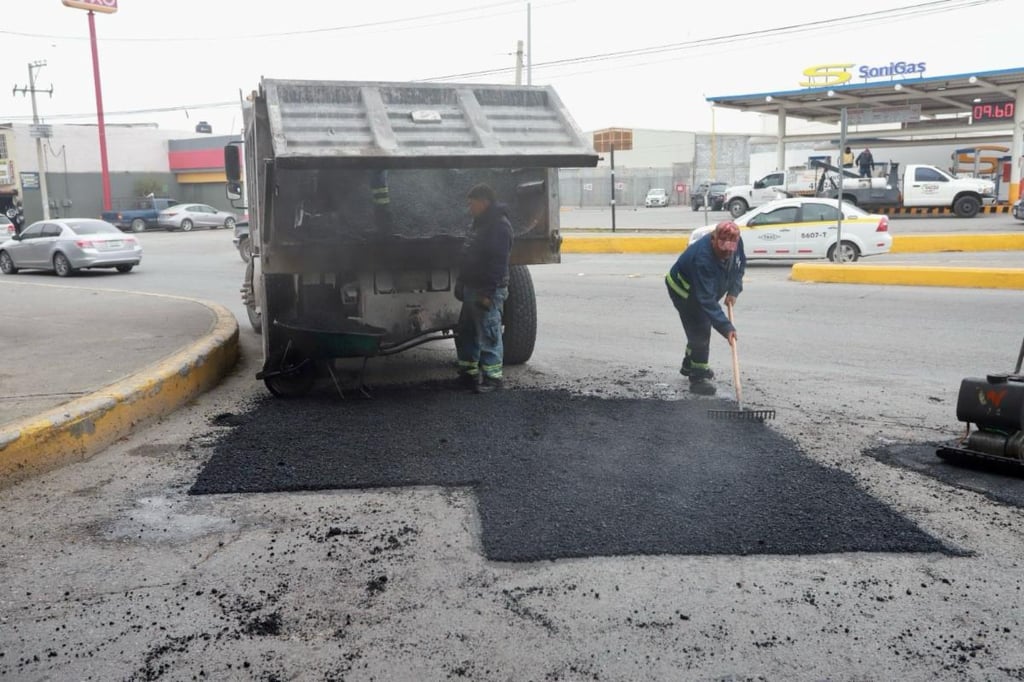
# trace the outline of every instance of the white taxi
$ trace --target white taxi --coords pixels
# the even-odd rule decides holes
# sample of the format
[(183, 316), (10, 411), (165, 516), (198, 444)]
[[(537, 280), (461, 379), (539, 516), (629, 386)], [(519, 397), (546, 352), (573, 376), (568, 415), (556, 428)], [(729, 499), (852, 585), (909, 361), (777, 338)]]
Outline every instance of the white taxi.
[[(826, 258), (837, 261), (836, 251), (839, 211), (839, 203), (836, 199), (820, 198), (790, 198), (775, 200), (750, 211), (733, 221), (740, 227), (747, 259), (772, 259), (785, 260)], [(861, 257), (888, 253), (892, 246), (892, 238), (888, 231), (889, 216), (869, 213), (845, 201), (842, 205), (843, 216), (841, 257), (844, 262), (852, 262)], [(696, 229), (690, 236), (689, 243), (693, 243), (713, 230), (714, 225)]]

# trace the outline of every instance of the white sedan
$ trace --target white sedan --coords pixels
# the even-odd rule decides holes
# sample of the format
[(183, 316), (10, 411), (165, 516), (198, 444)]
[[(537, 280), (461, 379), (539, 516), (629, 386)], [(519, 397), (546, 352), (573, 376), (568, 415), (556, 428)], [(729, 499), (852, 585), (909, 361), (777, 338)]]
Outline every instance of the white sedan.
[[(740, 227), (747, 259), (776, 259), (783, 260), (828, 258), (837, 261), (836, 248), (839, 212), (839, 203), (836, 199), (820, 198), (787, 198), (773, 201), (754, 209), (735, 219), (735, 223)], [(892, 246), (892, 238), (888, 231), (888, 215), (871, 214), (845, 201), (842, 205), (843, 216), (841, 257), (844, 262), (852, 262), (861, 257), (888, 253)], [(696, 229), (691, 235), (689, 243), (693, 243), (713, 230), (714, 225)]]

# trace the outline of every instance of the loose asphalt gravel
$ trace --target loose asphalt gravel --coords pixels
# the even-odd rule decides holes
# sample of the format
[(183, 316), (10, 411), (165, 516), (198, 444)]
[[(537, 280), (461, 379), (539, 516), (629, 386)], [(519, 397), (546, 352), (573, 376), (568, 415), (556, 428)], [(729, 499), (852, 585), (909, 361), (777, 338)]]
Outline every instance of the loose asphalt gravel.
[(484, 553), (491, 560), (520, 561), (619, 555), (805, 554), (868, 551), (954, 553), (902, 516), (861, 490), (848, 474), (813, 462), (788, 438), (757, 422), (724, 422), (708, 420), (708, 407), (725, 407), (724, 401), (605, 399), (544, 390), (509, 390), (482, 396), (432, 385), (419, 387), (394, 387), (378, 391), (374, 400), (342, 401), (333, 396), (296, 401), (262, 400), (246, 415), (221, 416), (216, 423), (237, 424), (215, 445), (215, 453), (191, 490), (195, 493), (243, 493), (408, 486), (473, 487), (478, 499)]

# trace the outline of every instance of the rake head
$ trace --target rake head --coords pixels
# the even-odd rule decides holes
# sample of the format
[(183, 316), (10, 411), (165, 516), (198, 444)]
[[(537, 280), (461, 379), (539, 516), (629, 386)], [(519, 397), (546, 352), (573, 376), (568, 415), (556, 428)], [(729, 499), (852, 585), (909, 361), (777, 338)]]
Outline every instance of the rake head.
[(776, 416), (775, 410), (768, 409), (760, 410), (743, 409), (741, 410), (708, 410), (708, 416), (713, 419), (736, 421), (752, 421), (763, 422), (766, 420), (774, 420)]

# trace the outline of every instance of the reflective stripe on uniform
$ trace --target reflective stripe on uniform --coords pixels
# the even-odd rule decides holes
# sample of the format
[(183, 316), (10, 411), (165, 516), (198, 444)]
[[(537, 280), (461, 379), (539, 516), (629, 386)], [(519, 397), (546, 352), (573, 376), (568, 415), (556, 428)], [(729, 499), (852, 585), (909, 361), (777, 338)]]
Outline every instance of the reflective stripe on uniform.
[(497, 365), (483, 365), (482, 368), (483, 371), (486, 376), (491, 378), (498, 379), (502, 378), (503, 374), (503, 366), (499, 364)]
[(684, 300), (689, 298), (689, 287), (688, 283), (682, 282), (685, 284), (685, 288), (678, 283), (675, 278), (673, 278), (670, 272), (666, 277), (666, 281), (669, 287)]
[(372, 190), (373, 202), (380, 205), (389, 204), (390, 202), (389, 195), (389, 191), (387, 187), (375, 188)]

